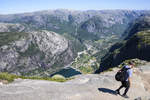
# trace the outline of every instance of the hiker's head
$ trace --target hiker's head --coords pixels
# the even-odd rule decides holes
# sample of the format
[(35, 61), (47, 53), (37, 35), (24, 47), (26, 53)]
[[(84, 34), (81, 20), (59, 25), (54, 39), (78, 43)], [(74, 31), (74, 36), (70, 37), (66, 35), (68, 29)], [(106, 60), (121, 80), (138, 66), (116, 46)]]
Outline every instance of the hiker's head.
[(132, 69), (134, 67), (134, 63), (130, 61), (129, 62), (128, 64), (131, 66)]

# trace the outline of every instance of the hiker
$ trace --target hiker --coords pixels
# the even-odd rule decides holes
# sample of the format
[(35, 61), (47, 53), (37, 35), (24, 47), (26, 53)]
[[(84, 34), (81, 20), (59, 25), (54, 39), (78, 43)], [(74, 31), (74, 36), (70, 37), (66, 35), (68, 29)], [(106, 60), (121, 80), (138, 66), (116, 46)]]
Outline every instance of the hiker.
[(116, 90), (116, 94), (119, 94), (120, 96), (120, 88), (121, 90), (124, 86), (125, 88), (125, 90), (123, 95), (122, 96), (126, 98), (130, 98), (127, 96), (127, 93), (130, 87), (131, 83), (131, 77), (133, 72), (132, 67), (133, 69), (134, 65), (132, 62), (129, 62), (129, 64), (124, 66), (121, 70), (118, 71), (120, 72), (124, 72), (122, 71), (126, 72), (122, 75), (124, 75), (124, 79), (122, 80), (121, 81), (122, 85)]

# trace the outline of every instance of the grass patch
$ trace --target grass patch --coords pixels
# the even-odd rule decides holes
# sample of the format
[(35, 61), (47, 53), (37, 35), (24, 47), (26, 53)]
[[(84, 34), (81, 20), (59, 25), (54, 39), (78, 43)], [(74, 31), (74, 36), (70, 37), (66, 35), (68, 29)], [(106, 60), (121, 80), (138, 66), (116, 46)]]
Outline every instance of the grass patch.
[(58, 75), (51, 77), (45, 77), (33, 76), (29, 77), (25, 76), (19, 76), (11, 74), (5, 72), (1, 72), (3, 73), (0, 73), (0, 81), (8, 81), (8, 83), (10, 83), (14, 81), (14, 80), (18, 78), (25, 79), (39, 80), (45, 80), (52, 81), (61, 82), (65, 82), (72, 79), (73, 78), (66, 78), (60, 75)]
[(0, 73), (0, 79), (1, 81), (4, 80), (8, 81), (9, 83), (14, 81), (14, 80), (16, 77), (16, 75), (14, 75), (6, 73)]
[(53, 77), (51, 79), (55, 81), (56, 80), (60, 82), (65, 82), (66, 78), (64, 76), (60, 75), (56, 74), (58, 75), (51, 76)]
[(79, 70), (84, 74), (89, 74), (93, 72), (93, 68), (89, 66), (87, 67), (82, 66), (78, 68), (80, 69)]

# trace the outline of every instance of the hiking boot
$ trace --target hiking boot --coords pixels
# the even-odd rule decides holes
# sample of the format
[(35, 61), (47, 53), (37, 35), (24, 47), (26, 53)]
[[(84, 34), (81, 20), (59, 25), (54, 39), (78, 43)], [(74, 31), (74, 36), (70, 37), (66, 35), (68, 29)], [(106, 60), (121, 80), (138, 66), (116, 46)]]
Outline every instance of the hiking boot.
[(120, 94), (119, 90), (114, 91), (117, 93), (115, 94), (119, 94), (120, 96)]
[(127, 98), (128, 98), (130, 97), (125, 94), (123, 94), (122, 97)]

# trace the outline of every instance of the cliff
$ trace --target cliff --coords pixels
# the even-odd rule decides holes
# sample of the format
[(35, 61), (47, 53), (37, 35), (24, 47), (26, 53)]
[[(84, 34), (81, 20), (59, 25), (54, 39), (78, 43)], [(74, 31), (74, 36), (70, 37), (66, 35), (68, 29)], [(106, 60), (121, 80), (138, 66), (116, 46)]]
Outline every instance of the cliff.
[[(114, 95), (114, 90), (118, 88), (121, 84), (119, 82), (115, 81), (114, 76), (118, 69), (116, 67), (113, 71), (95, 75), (93, 74), (75, 76), (75, 79), (62, 83), (46, 81), (37, 80), (33, 80), (25, 79), (27, 80), (18, 79), (13, 82), (13, 83), (5, 85), (3, 84), (0, 85), (0, 96), (1, 100), (36, 100), (48, 100), (46, 99), (55, 100), (127, 100), (118, 95)], [(130, 98), (128, 100), (149, 100), (150, 98), (150, 66), (150, 62), (145, 65), (134, 68), (134, 71), (132, 79), (132, 84), (128, 94)], [(123, 91), (120, 92), (123, 93)]]

